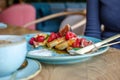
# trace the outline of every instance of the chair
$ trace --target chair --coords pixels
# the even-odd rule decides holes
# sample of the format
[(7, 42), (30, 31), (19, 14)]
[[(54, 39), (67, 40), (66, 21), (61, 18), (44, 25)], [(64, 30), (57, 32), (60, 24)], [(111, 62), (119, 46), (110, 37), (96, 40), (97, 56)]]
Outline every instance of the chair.
[[(85, 31), (85, 28), (86, 24), (85, 26), (86, 22), (86, 17), (83, 15), (70, 15), (68, 16), (62, 21), (60, 25), (60, 29), (66, 25), (66, 24), (70, 24), (71, 26), (72, 31), (77, 34), (79, 35), (79, 34), (83, 35)], [(83, 13), (86, 14), (86, 10), (84, 8)]]
[[(35, 7), (36, 11), (36, 19), (39, 19), (46, 16), (57, 13), (69, 11), (71, 12), (75, 11), (74, 12), (76, 11), (80, 11), (84, 9), (86, 9), (86, 3), (79, 2), (75, 3), (77, 2), (56, 2), (52, 3), (51, 1), (51, 3), (43, 2), (33, 2), (35, 3), (30, 3)], [(59, 27), (61, 23), (67, 16), (66, 14), (66, 16), (62, 16), (48, 20), (47, 20), (43, 22), (37, 23), (36, 26), (36, 30), (39, 30), (45, 32), (58, 32), (59, 31)]]
[[(25, 24), (29, 22), (34, 21), (36, 18), (36, 12), (33, 6), (28, 4), (23, 3), (21, 4), (16, 4), (11, 6), (5, 10), (0, 14), (0, 22), (1, 22), (12, 25), (17, 26), (21, 26), (21, 27)], [(35, 25), (33, 25), (35, 24), (31, 25), (30, 24), (29, 29), (35, 29)]]
[[(84, 11), (81, 11), (77, 12), (63, 12), (57, 13), (43, 17), (34, 21), (28, 23), (23, 26), (26, 28), (27, 28), (31, 25), (35, 24), (48, 20), (58, 17), (72, 15), (80, 15), (81, 16), (82, 14), (83, 18), (82, 19), (70, 27), (73, 29), (73, 30), (77, 28), (77, 27), (81, 27), (81, 26), (85, 25), (86, 21), (86, 13)], [(66, 24), (67, 24), (67, 23), (66, 22)], [(51, 28), (52, 28), (52, 27), (51, 26)], [(83, 33), (83, 32), (82, 31), (82, 33)]]

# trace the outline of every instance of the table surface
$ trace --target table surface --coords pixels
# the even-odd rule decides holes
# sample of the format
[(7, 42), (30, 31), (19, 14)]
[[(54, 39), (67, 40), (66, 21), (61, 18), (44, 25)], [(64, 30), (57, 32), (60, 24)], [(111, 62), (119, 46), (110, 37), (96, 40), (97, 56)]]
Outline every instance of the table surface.
[[(96, 56), (91, 59), (87, 61), (73, 64), (63, 65), (59, 65), (47, 64), (41, 63), (42, 65), (42, 70), (38, 75), (31, 79), (32, 80), (120, 80), (120, 50), (118, 49), (112, 48), (111, 47), (108, 51), (103, 54), (102, 54), (98, 56)], [(36, 33), (40, 31), (31, 30), (19, 27), (9, 26), (7, 27), (9, 28), (4, 29), (0, 29), (0, 34), (10, 34), (23, 35), (23, 34)]]

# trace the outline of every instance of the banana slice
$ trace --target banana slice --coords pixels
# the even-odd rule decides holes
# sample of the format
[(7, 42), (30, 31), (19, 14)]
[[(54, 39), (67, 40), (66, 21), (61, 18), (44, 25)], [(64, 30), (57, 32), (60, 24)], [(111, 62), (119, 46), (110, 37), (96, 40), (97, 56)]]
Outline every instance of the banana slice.
[(67, 41), (65, 41), (55, 46), (55, 48), (59, 50), (63, 50), (72, 45), (73, 43), (74, 41), (75, 43), (75, 39), (71, 39)]
[(58, 38), (48, 43), (47, 44), (48, 47), (51, 48), (52, 48), (58, 44), (64, 41), (65, 41), (65, 37), (60, 37), (62, 38)]

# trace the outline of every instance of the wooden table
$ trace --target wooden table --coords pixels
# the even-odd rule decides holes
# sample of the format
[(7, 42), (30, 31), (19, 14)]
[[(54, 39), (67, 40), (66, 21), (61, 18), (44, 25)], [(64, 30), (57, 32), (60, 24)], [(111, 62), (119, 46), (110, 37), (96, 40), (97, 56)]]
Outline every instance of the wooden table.
[[(32, 80), (120, 80), (120, 50), (114, 48), (110, 48), (108, 51), (101, 55), (93, 57), (93, 58), (87, 61), (73, 64), (65, 65), (58, 65), (46, 64), (42, 63), (42, 70), (38, 75), (31, 79)], [(0, 29), (0, 34), (18, 34), (18, 35), (22, 34), (35, 33), (39, 31), (30, 30), (22, 28), (10, 26), (7, 27), (9, 28), (4, 29)]]
[(8, 27), (4, 29), (0, 29), (0, 34), (8, 34), (15, 35), (13, 34), (17, 35), (21, 35), (25, 34), (36, 33), (40, 31), (38, 31), (32, 30), (20, 27), (12, 26), (8, 25)]

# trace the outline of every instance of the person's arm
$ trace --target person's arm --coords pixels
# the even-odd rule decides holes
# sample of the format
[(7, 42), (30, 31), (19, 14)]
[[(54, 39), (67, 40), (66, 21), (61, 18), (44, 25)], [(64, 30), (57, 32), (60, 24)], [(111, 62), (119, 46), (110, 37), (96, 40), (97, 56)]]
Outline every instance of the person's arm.
[(87, 21), (85, 35), (88, 36), (99, 38), (101, 38), (101, 29), (100, 25), (101, 27), (100, 23), (100, 19), (99, 16), (100, 18), (99, 13), (100, 13), (99, 10), (99, 3), (100, 5), (99, 0), (87, 0)]

